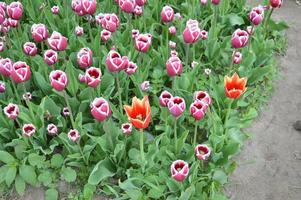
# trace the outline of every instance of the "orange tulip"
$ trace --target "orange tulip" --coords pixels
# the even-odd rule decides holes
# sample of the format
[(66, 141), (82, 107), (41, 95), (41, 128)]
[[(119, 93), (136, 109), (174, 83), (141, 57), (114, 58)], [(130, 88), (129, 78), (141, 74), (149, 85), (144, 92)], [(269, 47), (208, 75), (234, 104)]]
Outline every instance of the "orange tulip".
[(246, 90), (247, 78), (240, 78), (236, 72), (235, 72), (232, 77), (226, 76), (224, 80), (225, 88), (225, 92), (226, 96), (230, 98), (235, 99), (239, 98)]
[(133, 125), (134, 126), (139, 129), (143, 129), (147, 128), (150, 122), (151, 116), (151, 108), (149, 103), (148, 96), (146, 96), (141, 100), (136, 97), (133, 98), (132, 102), (132, 106), (126, 105), (125, 104), (124, 108), (128, 116), (129, 120)]

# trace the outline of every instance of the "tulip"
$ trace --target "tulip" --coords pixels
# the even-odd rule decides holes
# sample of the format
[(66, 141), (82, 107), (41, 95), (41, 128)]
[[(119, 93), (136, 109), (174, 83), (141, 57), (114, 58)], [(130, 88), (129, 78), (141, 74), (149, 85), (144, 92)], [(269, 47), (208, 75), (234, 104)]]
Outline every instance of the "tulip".
[(242, 54), (239, 52), (234, 52), (232, 58), (233, 65), (234, 64), (240, 64), (242, 59)]
[(62, 115), (65, 117), (69, 116), (70, 114), (69, 108), (68, 107), (64, 107), (62, 111)]
[(136, 6), (134, 10), (134, 14), (137, 16), (141, 16), (143, 14), (143, 10), (142, 7), (138, 6)]
[(176, 13), (174, 16), (175, 19), (178, 20), (182, 20), (182, 17), (180, 13)]
[(50, 48), (56, 51), (64, 51), (67, 47), (67, 38), (63, 36), (58, 32), (54, 31), (51, 36), (51, 37), (47, 39), (48, 44)]
[(5, 47), (5, 43), (2, 41), (0, 41), (0, 52), (3, 52)]
[(132, 37), (133, 39), (137, 37), (139, 34), (139, 30), (135, 29), (133, 29), (132, 32)]
[(10, 76), (13, 63), (9, 58), (0, 58), (0, 74), (2, 74), (4, 76), (8, 77)]
[(200, 0), (201, 5), (206, 5), (208, 0)]
[(101, 39), (103, 42), (107, 42), (110, 38), (111, 36), (111, 32), (107, 30), (102, 30), (101, 33)]
[(186, 108), (185, 100), (183, 98), (176, 96), (174, 97), (172, 97), (169, 101), (167, 105), (169, 110), (173, 116), (177, 118), (180, 117), (185, 110)]
[(82, 2), (82, 0), (72, 0), (71, 5), (72, 10), (78, 15), (80, 16), (84, 16), (86, 13), (84, 10)]
[(240, 97), (246, 90), (247, 78), (240, 78), (236, 72), (235, 72), (232, 77), (230, 77), (226, 76), (224, 80), (225, 90), (225, 92), (226, 96), (232, 99), (236, 99)]
[(248, 43), (249, 38), (249, 34), (245, 31), (240, 29), (238, 29), (232, 34), (232, 38), (231, 40), (233, 49), (234, 48), (240, 48), (245, 47)]
[(208, 68), (204, 69), (204, 71), (205, 75), (209, 76), (211, 73), (211, 69)]
[(200, 33), (200, 36), (202, 40), (204, 40), (208, 39), (208, 32), (204, 30), (203, 29)]
[(173, 95), (167, 91), (166, 90), (162, 92), (159, 98), (159, 102), (162, 107), (167, 107), (167, 106), (169, 102), (173, 97)]
[(134, 38), (134, 44), (136, 45), (134, 45), (136, 49), (137, 50), (141, 52), (146, 53), (149, 49), (151, 45), (152, 41), (152, 35), (150, 34), (139, 34), (138, 36)]
[(136, 63), (130, 62), (129, 61), (128, 66), (125, 70), (125, 71), (128, 75), (132, 75), (133, 74), (137, 71), (138, 67), (137, 67)]
[(172, 41), (169, 41), (169, 47), (172, 49), (176, 49), (176, 43)]
[(96, 0), (80, 0), (82, 1), (82, 5), (84, 12), (90, 15), (93, 15), (94, 14), (96, 10), (97, 2)]
[(170, 28), (169, 26), (169, 33), (172, 35), (176, 35), (176, 31), (177, 31), (175, 26), (171, 26)]
[(173, 162), (170, 168), (171, 172), (172, 178), (179, 182), (180, 182), (184, 181), (187, 176), (188, 176), (189, 172), (189, 167), (188, 163), (182, 160), (177, 160)]
[(136, 4), (139, 6), (144, 6), (147, 2), (147, 0), (135, 0)]
[(31, 30), (32, 38), (33, 38), (35, 42), (42, 42), (42, 41), (47, 39), (49, 35), (47, 27), (43, 24), (33, 24), (31, 28)]
[(256, 26), (260, 24), (263, 21), (264, 17), (264, 12), (263, 8), (259, 6), (260, 7), (257, 7), (253, 8), (249, 14), (249, 18), (252, 23)]
[(29, 92), (27, 92), (23, 94), (22, 97), (24, 101), (28, 101), (27, 100), (29, 101), (32, 100), (32, 94)]
[(221, 0), (211, 0), (212, 4), (217, 5), (219, 5)]
[(0, 2), (0, 8), (3, 8), (1, 9), (6, 10), (7, 5), (6, 4), (5, 2)]
[(12, 120), (14, 120), (18, 117), (19, 113), (19, 109), (18, 105), (10, 103), (4, 108), (4, 112), (7, 117)]
[(79, 134), (78, 130), (74, 129), (71, 129), (68, 133), (68, 137), (71, 141), (75, 142), (80, 138), (80, 134)]
[(59, 12), (60, 10), (58, 6), (54, 6), (51, 8), (51, 12), (56, 15), (60, 13)]
[(18, 27), (18, 22), (20, 21), (10, 18), (8, 18), (8, 22), (10, 27)]
[(199, 160), (203, 160), (203, 161), (208, 159), (211, 153), (211, 152), (210, 148), (206, 145), (202, 144), (200, 144), (196, 146), (195, 150), (195, 154)]
[(198, 65), (199, 65), (199, 63), (195, 61), (194, 60), (191, 64), (191, 67), (194, 68)]
[(124, 107), (125, 110), (129, 120), (132, 124), (134, 126), (138, 129), (144, 129), (148, 127), (150, 122), (151, 116), (151, 108), (149, 103), (148, 96), (143, 96), (145, 97), (141, 100), (136, 97), (133, 98), (132, 102), (132, 106), (126, 105)]
[(84, 69), (91, 66), (93, 63), (93, 55), (92, 51), (88, 48), (82, 48), (77, 54), (77, 62), (80, 67)]
[(135, 0), (119, 0), (119, 5), (122, 11), (126, 12), (127, 13), (133, 13), (135, 8), (136, 4)]
[(54, 124), (48, 124), (47, 129), (48, 134), (53, 136), (57, 134), (58, 130), (57, 126)]
[(148, 81), (144, 81), (140, 86), (141, 91), (144, 92), (145, 92), (149, 91), (150, 87), (150, 82)]
[(50, 49), (50, 50), (45, 51), (44, 54), (44, 62), (48, 65), (50, 66), (54, 64), (58, 61), (58, 55), (56, 51)]
[(19, 83), (28, 81), (30, 78), (31, 73), (30, 68), (25, 62), (17, 61), (19, 62), (14, 63), (11, 70), (11, 78), (15, 81), (13, 82)]
[(93, 117), (97, 120), (101, 122), (105, 120), (109, 117), (111, 116), (112, 112), (109, 104), (105, 99), (101, 97), (102, 98), (95, 98), (91, 104), (90, 107), (91, 108), (90, 110)]
[(270, 6), (273, 8), (280, 8), (282, 4), (282, 0), (270, 0)]
[(85, 80), (88, 85), (89, 86), (93, 88), (97, 87), (100, 84), (102, 75), (101, 70), (99, 68), (91, 67), (87, 69), (85, 75)]
[(4, 93), (6, 91), (6, 87), (5, 82), (1, 81), (0, 82), (0, 93)]
[(174, 19), (174, 12), (173, 8), (172, 8), (169, 6), (164, 6), (161, 12), (161, 21), (164, 23), (168, 23), (173, 21)]
[(117, 72), (123, 70), (127, 68), (129, 62), (128, 57), (125, 56), (121, 57), (119, 53), (114, 50), (110, 50), (106, 59), (106, 63), (107, 67), (110, 72)]
[(26, 55), (31, 56), (35, 56), (37, 53), (37, 48), (35, 43), (30, 42), (26, 42), (23, 46), (23, 50)]
[(111, 32), (115, 32), (119, 26), (120, 24), (120, 23), (119, 19), (115, 13), (108, 13), (106, 14), (100, 14), (96, 16), (96, 21), (99, 25), (100, 23), (102, 27), (103, 28)]
[(60, 91), (64, 90), (68, 83), (68, 79), (66, 73), (60, 70), (54, 70), (56, 71), (52, 71), (49, 76), (50, 81), (51, 85), (55, 90)]
[(198, 91), (194, 93), (194, 101), (201, 101), (208, 105), (210, 105), (212, 102), (212, 100), (209, 94), (205, 91)]
[(190, 44), (197, 42), (201, 35), (201, 31), (198, 25), (198, 21), (189, 19), (186, 24), (186, 27), (183, 32), (183, 38), (185, 43)]
[(84, 30), (83, 27), (78, 26), (75, 28), (75, 32), (76, 36), (82, 36), (84, 34)]
[(177, 57), (178, 55), (177, 51), (173, 50), (171, 50), (170, 55), (172, 57)]
[(82, 74), (79, 74), (78, 78), (81, 83), (86, 83), (86, 76)]
[(7, 5), (7, 15), (11, 18), (15, 20), (20, 20), (22, 16), (23, 12), (23, 7), (21, 3), (17, 1), (18, 2), (12, 2), (11, 4)]
[(36, 131), (36, 129), (34, 125), (32, 124), (24, 124), (22, 130), (23, 135), (26, 137), (30, 137), (34, 135)]
[(1, 6), (0, 9), (0, 24), (1, 26), (4, 21), (6, 17), (6, 13), (5, 10), (7, 9), (3, 9)]
[(207, 102), (201, 101), (196, 100), (196, 101), (193, 102), (190, 107), (190, 113), (195, 120), (200, 120), (204, 118), (206, 110), (207, 110), (208, 106), (209, 105), (205, 103)]
[(167, 74), (172, 77), (174, 76), (178, 76), (182, 74), (183, 69), (182, 62), (179, 57), (175, 56), (171, 56), (166, 63), (166, 66)]
[(254, 31), (254, 28), (252, 26), (248, 26), (246, 30), (248, 31), (246, 32), (250, 35), (253, 35)]
[(123, 133), (127, 136), (131, 135), (132, 131), (132, 124), (128, 123), (124, 123), (124, 125), (123, 123), (121, 128)]

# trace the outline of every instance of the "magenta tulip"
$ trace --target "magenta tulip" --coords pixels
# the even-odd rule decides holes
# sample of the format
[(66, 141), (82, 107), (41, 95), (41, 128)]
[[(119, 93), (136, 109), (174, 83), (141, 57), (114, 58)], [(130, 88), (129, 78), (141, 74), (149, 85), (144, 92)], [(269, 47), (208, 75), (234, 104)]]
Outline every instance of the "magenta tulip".
[(176, 32), (177, 30), (175, 26), (171, 26), (170, 28), (169, 26), (169, 33), (172, 35), (176, 35)]
[(159, 98), (159, 102), (162, 107), (167, 107), (167, 106), (169, 102), (173, 97), (173, 95), (167, 91), (166, 90), (162, 92)]
[(84, 30), (83, 27), (78, 26), (75, 28), (75, 32), (76, 36), (82, 36), (84, 34)]
[(136, 64), (137, 63), (130, 62), (129, 61), (128, 66), (125, 70), (125, 71), (128, 75), (132, 75), (133, 74), (137, 71), (138, 67)]
[(136, 4), (135, 0), (119, 0), (119, 5), (122, 11), (126, 12), (127, 13), (133, 13), (135, 8)]
[(12, 120), (14, 120), (18, 117), (19, 113), (19, 109), (18, 105), (10, 103), (4, 108), (4, 112), (7, 117)]
[(15, 81), (13, 82), (19, 83), (28, 81), (30, 78), (31, 73), (30, 68), (25, 62), (17, 61), (19, 62), (14, 63), (11, 70), (11, 78)]
[(168, 105), (168, 108), (172, 115), (177, 118), (180, 117), (185, 110), (186, 108), (185, 100), (183, 98), (176, 96), (177, 97), (172, 97), (169, 101), (167, 105)]
[(75, 142), (80, 138), (80, 134), (79, 134), (78, 130), (74, 129), (72, 129), (67, 133), (69, 134), (67, 134), (69, 139), (74, 142)]
[(200, 144), (196, 146), (195, 151), (195, 155), (196, 155), (198, 159), (203, 161), (208, 159), (211, 153), (211, 152), (210, 148), (206, 145), (202, 144)]
[(111, 32), (107, 30), (106, 31), (105, 29), (101, 31), (101, 39), (103, 42), (107, 42), (110, 38), (111, 36)]
[(88, 85), (89, 86), (93, 88), (97, 87), (100, 84), (101, 80), (102, 74), (100, 69), (95, 67), (91, 67), (87, 69), (85, 75), (85, 81)]
[(67, 47), (67, 41), (68, 39), (60, 34), (59, 32), (54, 31), (51, 36), (51, 37), (47, 39), (48, 44), (50, 48), (56, 51), (64, 51)]
[(32, 124), (24, 124), (22, 128), (22, 130), (23, 136), (28, 137), (30, 137), (34, 135), (36, 131), (36, 129), (34, 125)]
[(1, 81), (0, 82), (0, 93), (4, 93), (6, 91), (6, 87), (5, 82)]
[(219, 5), (221, 0), (211, 0), (212, 4), (217, 5)]
[(48, 134), (53, 136), (56, 135), (57, 135), (58, 129), (56, 125), (54, 124), (48, 124), (47, 129)]
[(186, 27), (183, 32), (183, 38), (185, 43), (190, 44), (197, 42), (201, 35), (201, 31), (198, 24), (198, 21), (189, 19), (186, 24)]
[(106, 63), (107, 67), (110, 72), (117, 72), (126, 69), (128, 66), (129, 61), (128, 57), (125, 56), (121, 57), (121, 55), (117, 52), (114, 50), (110, 50), (106, 59)]
[(51, 85), (55, 90), (60, 91), (64, 90), (68, 83), (68, 79), (66, 73), (60, 70), (54, 70), (56, 71), (52, 71), (49, 76), (50, 81)]
[(212, 102), (212, 100), (210, 96), (207, 92), (203, 91), (198, 91), (194, 93), (194, 101), (199, 100), (197, 101), (201, 101), (207, 104), (208, 105), (210, 105)]
[(30, 42), (26, 42), (23, 46), (23, 51), (26, 55), (31, 56), (35, 56), (37, 53), (37, 48), (35, 43)]
[(147, 0), (135, 0), (136, 4), (139, 6), (144, 6), (147, 2)]
[(33, 24), (31, 28), (31, 30), (32, 38), (33, 38), (35, 42), (41, 42), (45, 40), (49, 37), (49, 35), (47, 27), (43, 24)]
[(179, 182), (180, 182), (184, 181), (187, 176), (188, 176), (189, 172), (189, 167), (188, 163), (182, 160), (177, 160), (173, 162), (170, 168), (171, 172), (172, 178)]
[(270, 0), (270, 6), (273, 8), (280, 8), (282, 4), (282, 0)]
[(55, 15), (59, 14), (60, 9), (59, 8), (58, 6), (54, 6), (51, 8), (51, 12)]
[(148, 92), (150, 89), (150, 82), (148, 81), (144, 81), (140, 86), (141, 91), (144, 92)]
[(50, 66), (54, 64), (58, 61), (58, 56), (57, 52), (51, 49), (50, 50), (46, 50), (44, 53), (44, 61), (46, 64)]
[(84, 69), (91, 66), (93, 63), (93, 54), (91, 50), (92, 49), (86, 48), (82, 48), (77, 54), (77, 62), (80, 67)]
[(121, 128), (123, 133), (127, 136), (131, 135), (132, 131), (132, 124), (130, 123), (125, 123), (123, 124), (122, 124)]
[(257, 7), (253, 8), (249, 14), (249, 18), (250, 20), (253, 24), (253, 25), (257, 26), (258, 25), (263, 21), (264, 17), (264, 10), (263, 8), (259, 6), (260, 7)]
[(5, 9), (4, 10), (1, 6), (0, 9), (0, 25), (2, 25), (2, 24), (6, 18), (6, 14)]
[(152, 35), (147, 33), (148, 34), (140, 34), (136, 37), (134, 39), (135, 49), (141, 52), (146, 53), (149, 49), (152, 43)]
[(204, 40), (208, 39), (208, 32), (204, 30), (203, 29), (200, 33), (200, 36), (202, 40)]
[(238, 52), (234, 52), (232, 56), (232, 60), (233, 64), (240, 64), (242, 60), (242, 53)]
[(208, 103), (207, 105), (204, 101), (199, 101), (197, 100), (193, 102), (190, 107), (190, 113), (195, 120), (200, 120), (204, 118), (206, 111), (208, 107)]
[(168, 23), (173, 21), (174, 19), (174, 11), (172, 7), (168, 6), (164, 6), (161, 12), (161, 21), (164, 23)]
[(248, 43), (249, 39), (249, 35), (246, 31), (239, 29), (238, 29), (232, 34), (232, 38), (231, 40), (233, 49), (234, 48), (240, 48), (245, 47)]
[(25, 101), (29, 100), (28, 101), (32, 100), (32, 94), (29, 92), (27, 92), (23, 94), (22, 97), (23, 100)]
[(167, 74), (172, 77), (174, 76), (178, 76), (182, 74), (183, 69), (182, 62), (179, 57), (175, 56), (171, 56), (166, 63), (166, 66)]
[(82, 6), (83, 10), (86, 14), (93, 15), (95, 13), (97, 5), (97, 1), (95, 0), (82, 0)]
[(4, 76), (8, 77), (10, 76), (13, 64), (13, 62), (8, 58), (0, 58), (0, 74), (2, 74)]
[(93, 102), (92, 101), (90, 108), (91, 106), (91, 113), (94, 118), (99, 121), (103, 121), (107, 119), (107, 118), (111, 116), (112, 112), (109, 104), (105, 99), (101, 97), (102, 98), (95, 98)]
[(11, 4), (7, 5), (7, 16), (8, 14), (9, 18), (11, 18), (15, 20), (20, 20), (22, 16), (23, 12), (23, 8), (22, 4), (18, 1), (16, 2), (12, 2)]

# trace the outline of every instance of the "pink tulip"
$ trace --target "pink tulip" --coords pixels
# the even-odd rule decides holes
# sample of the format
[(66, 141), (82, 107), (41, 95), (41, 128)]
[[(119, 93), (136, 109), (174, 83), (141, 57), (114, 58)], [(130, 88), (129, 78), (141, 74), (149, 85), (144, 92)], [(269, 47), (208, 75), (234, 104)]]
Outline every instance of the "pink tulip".
[(200, 0), (201, 5), (206, 5), (208, 0)]
[(176, 35), (176, 31), (177, 31), (175, 26), (171, 26), (170, 28), (169, 26), (169, 33), (172, 35)]
[(189, 167), (188, 163), (182, 160), (177, 160), (173, 162), (170, 169), (171, 171), (172, 178), (179, 182), (180, 182), (184, 181), (187, 176), (188, 176), (189, 172)]
[(184, 112), (186, 108), (185, 100), (183, 98), (176, 96), (177, 97), (172, 97), (169, 101), (167, 105), (168, 105), (168, 108), (172, 115), (177, 118), (182, 115), (183, 111)]
[(20, 20), (22, 16), (23, 12), (23, 7), (21, 3), (17, 1), (18, 2), (13, 2), (9, 5), (7, 5), (7, 15), (11, 18), (16, 20)]
[(217, 5), (219, 5), (221, 0), (211, 0), (212, 4)]
[(0, 8), (3, 8), (1, 9), (6, 10), (7, 5), (6, 4), (5, 2), (0, 2)]
[(86, 13), (84, 10), (82, 2), (82, 0), (72, 0), (71, 5), (72, 10), (78, 15), (80, 16), (84, 16)]
[(58, 130), (57, 126), (54, 124), (48, 124), (47, 129), (48, 134), (53, 136), (57, 134)]
[(138, 6), (136, 6), (134, 10), (134, 14), (137, 16), (141, 16), (143, 14), (143, 10), (142, 7)]
[(282, 0), (270, 0), (270, 6), (273, 8), (280, 8), (282, 4)]
[(132, 37), (133, 39), (137, 37), (140, 33), (139, 34), (139, 30), (135, 29), (133, 29), (132, 32)]
[(62, 111), (62, 115), (65, 117), (69, 116), (70, 114), (69, 108), (68, 107), (64, 107)]
[(96, 17), (98, 17), (97, 23), (100, 24), (101, 24), (102, 27), (107, 30), (111, 32), (115, 32), (119, 26), (120, 24), (120, 22), (116, 14), (114, 13), (109, 13), (105, 14), (100, 14)]
[(47, 39), (48, 44), (50, 48), (56, 51), (64, 51), (67, 47), (67, 41), (68, 39), (60, 34), (59, 32), (54, 31), (51, 36), (51, 37)]
[(60, 13), (59, 12), (60, 10), (58, 6), (54, 6), (51, 8), (51, 12), (56, 15)]
[(248, 43), (249, 39), (249, 35), (246, 31), (239, 29), (238, 29), (232, 34), (232, 38), (231, 40), (233, 49), (234, 48), (240, 48), (245, 47)]
[(31, 73), (30, 68), (25, 62), (17, 61), (19, 62), (14, 63), (11, 70), (11, 78), (15, 81), (13, 82), (19, 83), (28, 81), (30, 78)]
[(84, 69), (91, 66), (93, 63), (93, 52), (88, 48), (82, 48), (77, 54), (77, 62), (80, 67)]
[(101, 39), (103, 42), (107, 42), (110, 38), (111, 36), (111, 32), (107, 30), (106, 31), (105, 29), (101, 31)]
[(150, 87), (150, 82), (148, 81), (144, 81), (140, 86), (141, 91), (144, 92), (145, 92), (149, 91)]
[(0, 33), (2, 33), (7, 34), (10, 30), (10, 26), (9, 25), (5, 26), (3, 24), (1, 25), (0, 26)]
[(35, 43), (30, 42), (26, 42), (23, 46), (23, 51), (26, 55), (31, 56), (35, 56), (37, 53), (37, 48)]
[(7, 117), (12, 120), (14, 120), (18, 117), (19, 113), (19, 109), (18, 105), (10, 103), (4, 108), (4, 112)]
[(208, 39), (208, 32), (204, 30), (203, 29), (200, 33), (200, 36), (202, 40), (204, 40)]
[(171, 50), (170, 55), (172, 57), (177, 57), (178, 55), (177, 51), (173, 50)]
[(90, 15), (93, 15), (95, 13), (97, 5), (97, 1), (95, 0), (82, 0), (82, 5), (84, 12)]
[(54, 64), (58, 61), (58, 56), (57, 52), (51, 49), (50, 50), (46, 50), (44, 53), (44, 62), (48, 65), (50, 66)]
[(133, 74), (137, 71), (138, 67), (136, 64), (137, 63), (130, 62), (129, 61), (128, 66), (125, 70), (125, 71), (128, 75), (132, 75)]
[(128, 57), (125, 56), (121, 57), (121, 55), (117, 52), (114, 50), (110, 50), (106, 59), (106, 63), (107, 67), (110, 72), (118, 72), (122, 70), (125, 70), (128, 66), (129, 62)]
[(173, 21), (174, 19), (174, 12), (173, 8), (172, 8), (169, 6), (164, 6), (161, 12), (161, 21), (164, 23), (168, 23)]
[(90, 108), (91, 106), (91, 113), (94, 118), (99, 121), (103, 121), (107, 119), (107, 118), (111, 116), (112, 112), (109, 104), (105, 99), (101, 97), (102, 98), (95, 98), (93, 102), (92, 101)]
[(2, 41), (0, 41), (0, 52), (3, 52), (5, 48), (5, 43)]
[(30, 137), (34, 135), (36, 131), (36, 129), (34, 125), (32, 124), (24, 124), (22, 128), (22, 130), (23, 136), (28, 137)]
[(204, 118), (206, 110), (207, 110), (208, 106), (209, 105), (204, 102), (205, 101), (199, 101), (197, 100), (193, 102), (190, 107), (190, 113), (193, 117), (196, 120), (200, 120)]
[(242, 54), (239, 52), (234, 52), (232, 56), (232, 60), (233, 64), (240, 64), (242, 60)]
[(5, 82), (1, 81), (0, 82), (0, 93), (4, 93), (6, 91), (6, 87)]
[(141, 52), (146, 53), (149, 49), (152, 43), (152, 35), (147, 33), (148, 34), (140, 34), (136, 37), (134, 39), (134, 43), (135, 49)]
[(201, 35), (201, 31), (198, 24), (198, 21), (189, 19), (186, 24), (186, 27), (183, 32), (183, 38), (185, 43), (190, 44), (197, 42)]
[(260, 24), (263, 21), (264, 17), (264, 12), (263, 8), (259, 6), (260, 7), (257, 7), (253, 8), (249, 14), (249, 18), (252, 23), (256, 26)]
[(195, 154), (199, 160), (207, 160), (209, 157), (211, 153), (211, 152), (210, 148), (206, 145), (202, 144), (200, 144), (196, 146), (195, 150)]
[(33, 38), (35, 42), (42, 42), (42, 41), (47, 39), (49, 36), (48, 30), (46, 26), (43, 24), (33, 24), (31, 28), (31, 30), (32, 38)]
[(28, 101), (26, 100), (31, 101), (32, 99), (32, 94), (29, 92), (27, 92), (22, 95), (22, 99), (25, 101)]
[(132, 124), (130, 123), (126, 123), (122, 124), (122, 127), (121, 128), (123, 133), (127, 136), (131, 135), (132, 131)]
[(176, 13), (174, 16), (175, 19), (178, 20), (182, 20), (182, 17), (180, 13)]
[(75, 28), (75, 32), (76, 36), (82, 36), (84, 34), (84, 30), (83, 27), (78, 26)]
[(169, 41), (169, 47), (172, 49), (176, 49), (176, 43), (172, 41)]
[(10, 27), (18, 27), (19, 21), (11, 18), (8, 18), (8, 22)]
[(66, 73), (60, 70), (55, 70), (51, 72), (49, 76), (50, 81), (51, 85), (55, 90), (60, 91), (64, 90), (68, 83), (68, 79)]
[(119, 0), (119, 6), (121, 9), (123, 11), (127, 13), (133, 13), (135, 8), (136, 4), (135, 0)]
[(247, 28), (247, 32), (249, 35), (253, 35), (254, 31), (254, 27), (252, 26), (248, 26)]
[(71, 129), (68, 133), (68, 137), (71, 141), (75, 142), (80, 138), (80, 134), (79, 134), (78, 130), (74, 129)]
[(147, 0), (135, 0), (136, 4), (139, 6), (144, 6), (147, 2)]
[(5, 10), (7, 9), (3, 9), (1, 6), (0, 9), (0, 24), (1, 26), (4, 21), (6, 17), (6, 13)]
[(201, 101), (207, 104), (207, 105), (211, 105), (212, 101), (212, 100), (209, 94), (205, 91), (198, 91), (194, 93), (194, 101)]
[(100, 84), (102, 75), (101, 70), (99, 68), (91, 67), (87, 69), (85, 75), (85, 80), (88, 85), (89, 86), (93, 88), (97, 87)]
[(8, 58), (0, 58), (0, 74), (2, 74), (4, 76), (9, 77), (11, 73), (12, 65), (13, 67), (13, 62)]
[(78, 79), (81, 83), (86, 83), (86, 76), (82, 74), (79, 74)]
[(175, 56), (171, 56), (166, 63), (166, 66), (167, 74), (172, 77), (174, 76), (178, 76), (182, 74), (183, 69), (182, 62), (179, 57)]
[(167, 107), (167, 106), (169, 102), (173, 97), (173, 95), (167, 91), (166, 90), (162, 92), (159, 98), (159, 102), (162, 107)]
[(191, 64), (191, 67), (194, 68), (198, 65), (199, 65), (199, 63), (195, 61), (194, 60)]

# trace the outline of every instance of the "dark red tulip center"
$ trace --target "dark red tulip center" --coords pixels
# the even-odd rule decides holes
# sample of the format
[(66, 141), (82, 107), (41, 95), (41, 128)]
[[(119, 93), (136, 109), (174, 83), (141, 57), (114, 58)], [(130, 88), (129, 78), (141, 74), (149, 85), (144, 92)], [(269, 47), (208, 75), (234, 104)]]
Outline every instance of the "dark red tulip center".
[(174, 103), (176, 104), (180, 104), (184, 101), (180, 98), (176, 98), (175, 100), (174, 98)]
[(130, 127), (131, 126), (127, 124), (122, 127), (125, 129), (129, 129)]
[(15, 107), (8, 107), (10, 108), (6, 111), (10, 114), (13, 113), (15, 111)]
[(33, 131), (35, 129), (31, 126), (26, 126), (24, 129), (25, 132), (27, 133)]
[(198, 148), (199, 154), (204, 155), (208, 153), (208, 149), (204, 147), (203, 148), (202, 146)]
[(89, 75), (93, 78), (95, 79), (99, 77), (99, 72), (96, 70), (91, 70), (90, 72), (89, 70)]
[(202, 92), (203, 93), (199, 93), (197, 96), (197, 99), (200, 100), (201, 100), (206, 97), (206, 94)]

